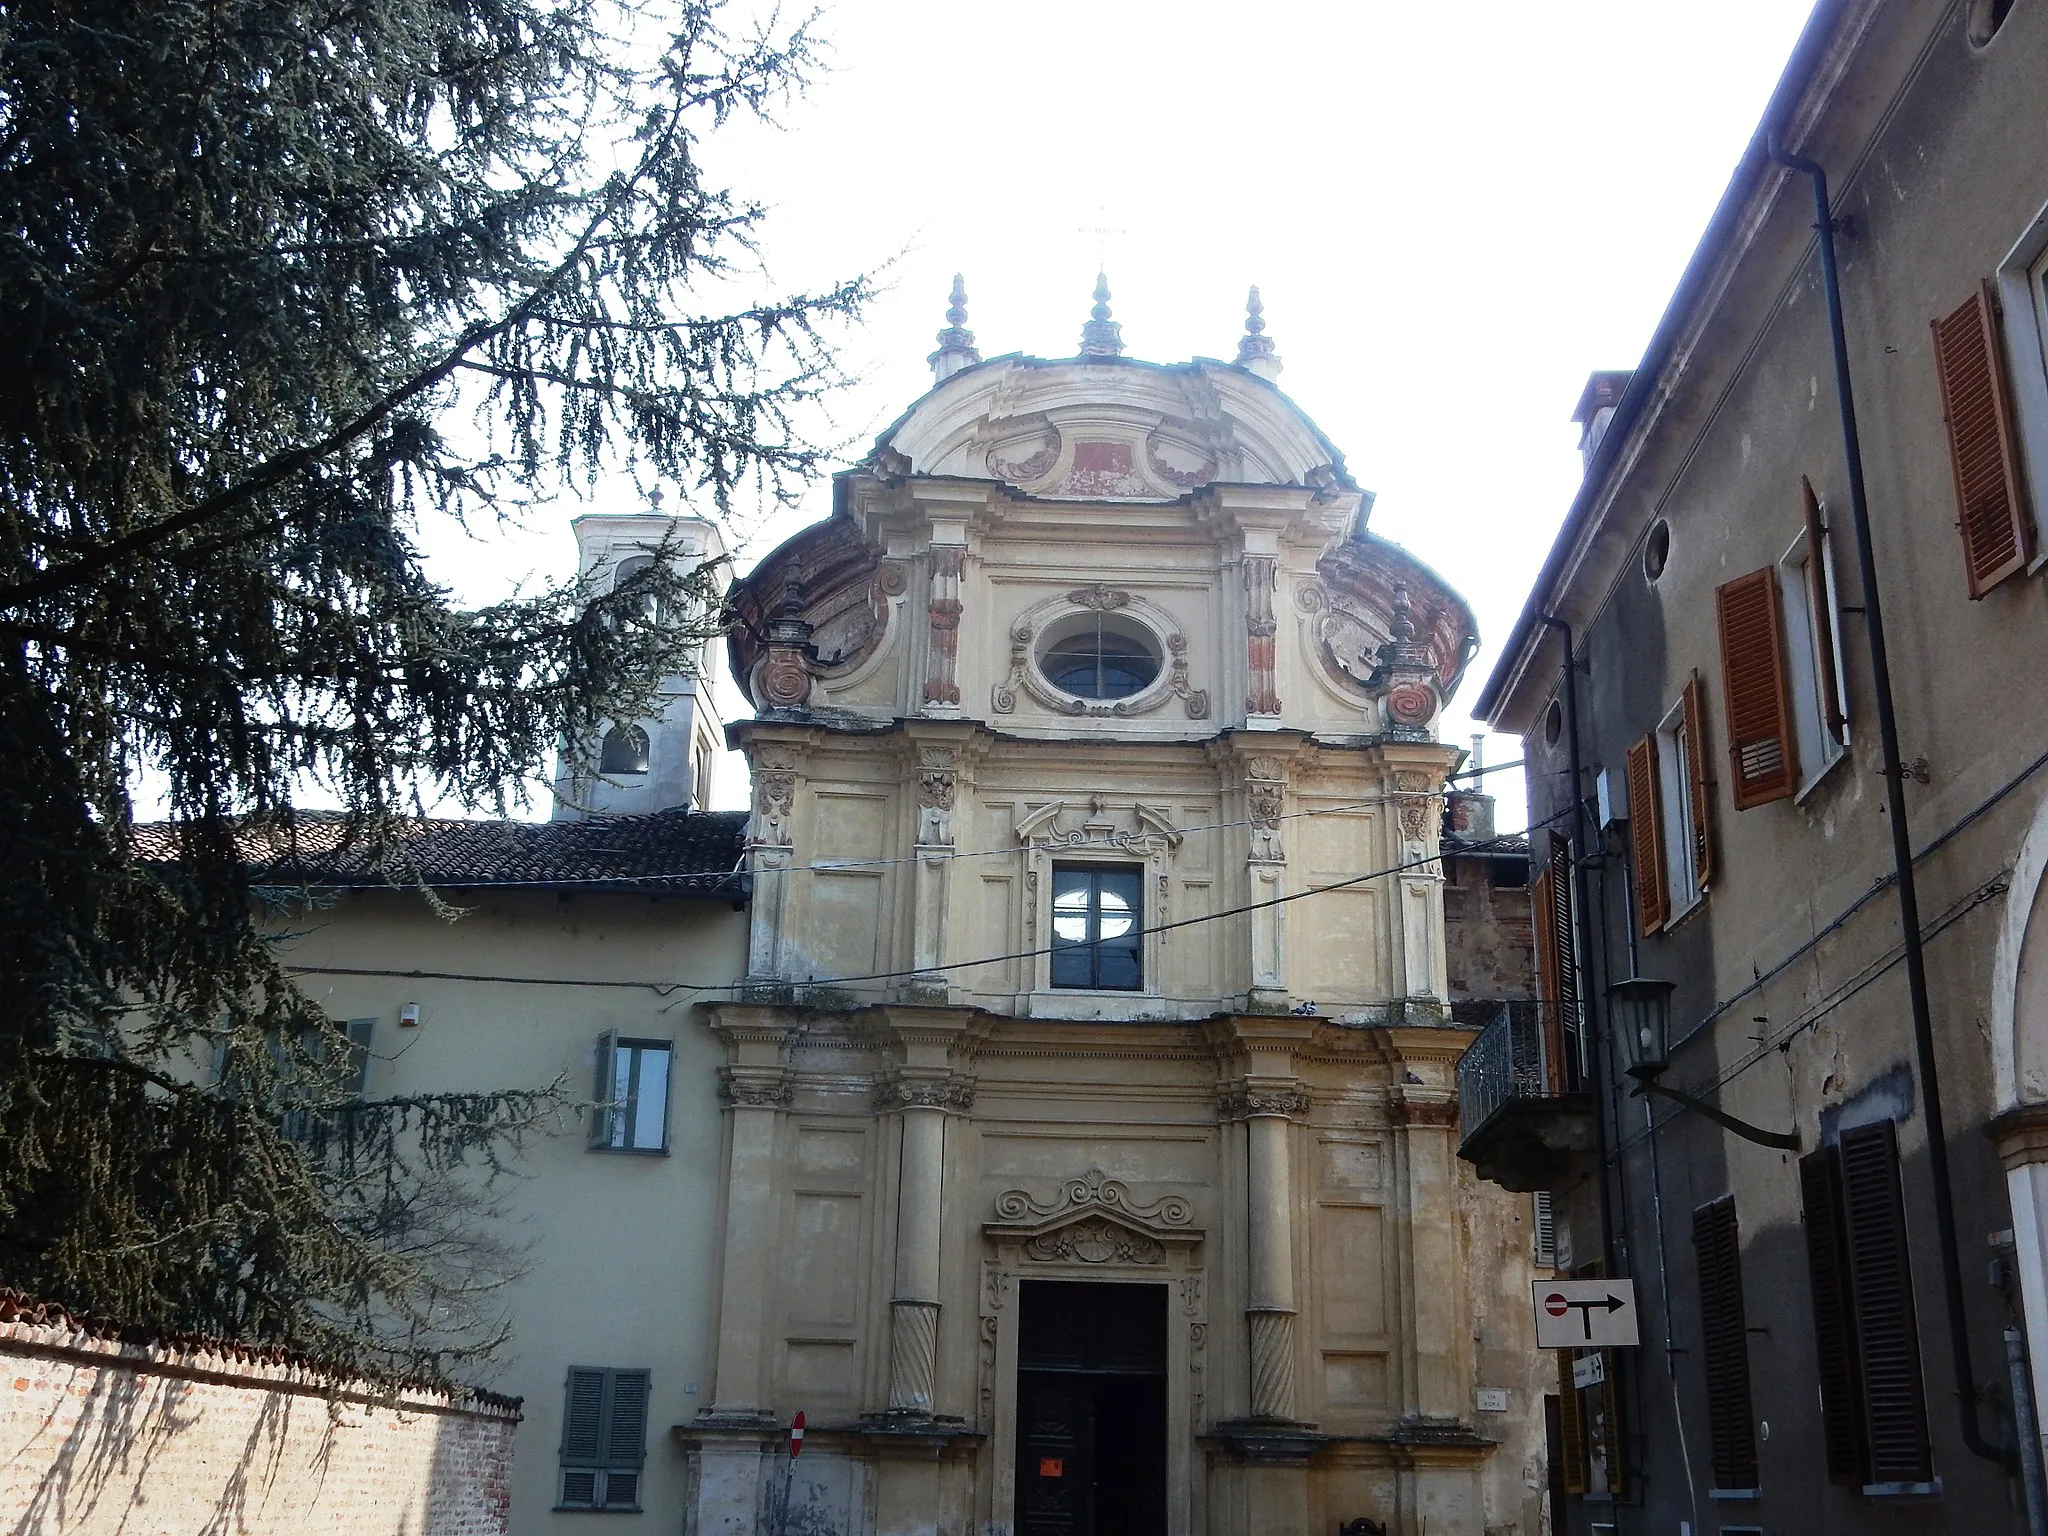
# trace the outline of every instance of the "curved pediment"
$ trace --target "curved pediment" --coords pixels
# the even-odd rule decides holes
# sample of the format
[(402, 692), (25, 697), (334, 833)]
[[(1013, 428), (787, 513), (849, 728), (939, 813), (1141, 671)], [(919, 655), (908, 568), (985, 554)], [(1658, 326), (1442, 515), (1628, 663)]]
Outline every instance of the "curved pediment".
[(1093, 1169), (1065, 1181), (1052, 1196), (1042, 1199), (1022, 1188), (1005, 1191), (994, 1201), (994, 1219), (983, 1224), (984, 1235), (996, 1240), (1020, 1243), (1029, 1257), (1049, 1262), (1122, 1263), (1162, 1263), (1166, 1248), (1191, 1246), (1203, 1240), (1203, 1230), (1195, 1226), (1193, 1203), (1179, 1194), (1168, 1194), (1148, 1202), (1137, 1199), (1125, 1183)]
[(960, 371), (930, 391), (879, 437), (869, 459), (920, 475), (996, 480), (1027, 494), (1063, 500), (1173, 501), (1210, 482), (1311, 487), (1322, 493), (1356, 493), (1340, 453), (1294, 402), (1269, 382), (1239, 367), (1203, 359), (1169, 365), (1100, 358), (1051, 361), (1012, 355)]

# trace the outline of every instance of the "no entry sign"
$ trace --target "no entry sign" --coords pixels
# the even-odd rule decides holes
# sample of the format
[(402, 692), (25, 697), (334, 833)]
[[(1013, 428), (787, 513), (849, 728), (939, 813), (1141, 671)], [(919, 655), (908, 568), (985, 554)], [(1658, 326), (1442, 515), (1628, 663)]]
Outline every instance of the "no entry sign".
[(789, 1433), (789, 1454), (792, 1461), (801, 1453), (805, 1436), (806, 1414), (800, 1409), (794, 1416)]
[(1632, 1279), (1598, 1280), (1539, 1280), (1532, 1284), (1537, 1346), (1541, 1348), (1578, 1348), (1590, 1346), (1633, 1346), (1639, 1343), (1637, 1316)]

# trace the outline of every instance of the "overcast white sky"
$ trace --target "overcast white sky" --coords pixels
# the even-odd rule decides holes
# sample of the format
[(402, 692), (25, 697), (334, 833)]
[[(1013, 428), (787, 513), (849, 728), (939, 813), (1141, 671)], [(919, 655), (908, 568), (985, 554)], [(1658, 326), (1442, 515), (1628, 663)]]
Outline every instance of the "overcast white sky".
[[(1234, 356), (1247, 285), (1259, 283), (1285, 370), (1279, 381), (1342, 449), (1358, 482), (1380, 493), (1372, 525), (1430, 563), (1472, 601), (1486, 645), (1445, 722), (1445, 737), (1463, 744), (1469, 707), (1577, 485), (1579, 464), (1570, 412), (1589, 370), (1635, 363), (1766, 101), (1812, 0), (1471, 0), (1458, 6), (1390, 0), (1273, 0), (1254, 6), (1197, 0), (1036, 0), (1028, 5), (842, 0), (823, 15), (833, 68), (771, 133), (736, 125), (711, 139), (708, 158), (729, 184), (774, 206), (763, 239), (767, 283), (795, 289), (887, 263), (887, 291), (845, 347), (855, 385), (833, 401), (828, 431), (858, 451), (923, 390), (952, 272), (965, 273), (980, 350), (1071, 356), (1103, 251), (1128, 353), (1155, 361)], [(430, 545), (438, 574), (471, 600), (491, 599), (524, 575), (568, 572), (574, 559), (566, 509), (523, 532)], [(767, 520), (744, 543), (740, 569), (830, 506), (821, 484), (798, 511)], [(1496, 779), (1503, 829), (1521, 825), (1519, 773)], [(718, 800), (744, 805), (743, 767), (735, 758)], [(634, 509), (611, 487), (595, 509)], [(1488, 757), (1505, 762), (1517, 744), (1499, 740)]]

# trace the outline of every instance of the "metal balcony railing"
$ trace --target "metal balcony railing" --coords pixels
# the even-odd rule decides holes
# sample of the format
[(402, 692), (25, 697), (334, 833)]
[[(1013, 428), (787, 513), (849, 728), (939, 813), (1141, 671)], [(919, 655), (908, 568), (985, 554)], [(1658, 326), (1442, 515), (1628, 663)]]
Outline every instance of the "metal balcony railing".
[(1568, 1070), (1568, 1034), (1562, 1028), (1546, 1028), (1546, 1021), (1556, 1016), (1555, 1005), (1526, 1002), (1503, 1002), (1460, 1059), (1457, 1068), (1462, 1134), (1469, 1139), (1505, 1104), (1514, 1099), (1548, 1099), (1562, 1096), (1577, 1074)]

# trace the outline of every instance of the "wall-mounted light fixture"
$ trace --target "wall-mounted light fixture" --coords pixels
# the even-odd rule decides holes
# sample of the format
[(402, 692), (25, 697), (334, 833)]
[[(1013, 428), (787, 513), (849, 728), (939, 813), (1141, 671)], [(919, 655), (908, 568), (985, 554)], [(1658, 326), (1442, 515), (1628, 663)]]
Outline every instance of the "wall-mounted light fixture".
[(1658, 1080), (1668, 1067), (1671, 1000), (1676, 984), (1658, 979), (1637, 977), (1615, 983), (1606, 990), (1611, 1023), (1624, 1041), (1628, 1062), (1625, 1071), (1637, 1081), (1634, 1095), (1653, 1094), (1668, 1099), (1719, 1124), (1729, 1132), (1753, 1143), (1783, 1150), (1799, 1150), (1801, 1144), (1797, 1132), (1780, 1133), (1765, 1130), (1734, 1117), (1689, 1094), (1664, 1086)]

